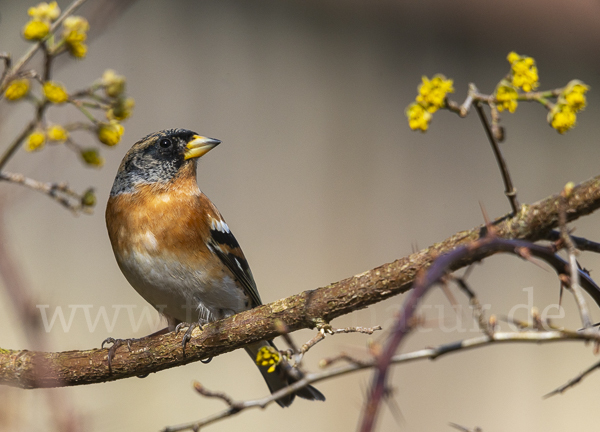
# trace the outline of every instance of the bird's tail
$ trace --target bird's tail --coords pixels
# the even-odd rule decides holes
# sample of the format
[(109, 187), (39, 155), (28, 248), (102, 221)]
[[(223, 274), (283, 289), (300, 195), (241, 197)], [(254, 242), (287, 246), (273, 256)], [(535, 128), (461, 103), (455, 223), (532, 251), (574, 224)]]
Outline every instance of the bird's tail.
[[(270, 365), (264, 366), (256, 364), (267, 384), (271, 393), (273, 393), (297, 381), (287, 373), (280, 363), (269, 373)], [(276, 401), (281, 407), (286, 407), (290, 406), (296, 396), (309, 400), (325, 401), (324, 395), (315, 388), (309, 385), (299, 390)], [(272, 341), (262, 341), (257, 343), (249, 345), (245, 348), (248, 353), (255, 363), (260, 349), (264, 347), (269, 347), (276, 348)]]

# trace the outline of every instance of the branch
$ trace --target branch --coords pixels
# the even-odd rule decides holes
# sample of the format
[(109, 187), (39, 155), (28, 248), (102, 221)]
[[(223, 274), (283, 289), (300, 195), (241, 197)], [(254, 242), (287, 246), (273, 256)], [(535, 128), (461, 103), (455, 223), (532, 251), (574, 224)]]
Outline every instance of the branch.
[[(266, 397), (260, 399), (244, 401), (236, 401), (230, 396), (220, 392), (212, 392), (205, 388), (199, 382), (194, 382), (194, 389), (206, 397), (221, 399), (229, 407), (222, 411), (200, 420), (165, 428), (162, 432), (178, 432), (186, 430), (197, 431), (210, 424), (234, 415), (251, 408), (264, 408), (279, 398), (291, 393), (307, 385), (368, 369), (376, 368), (379, 362), (375, 357), (367, 361), (358, 361), (343, 355), (338, 358), (327, 361), (323, 366), (328, 366), (340, 359), (348, 361), (348, 364), (315, 373), (308, 373), (299, 381)], [(534, 330), (510, 332), (497, 332), (492, 336), (482, 335), (439, 346), (396, 355), (391, 359), (390, 364), (398, 365), (419, 360), (434, 360), (447, 354), (504, 343), (529, 343), (534, 344), (565, 341), (600, 341), (600, 334), (593, 330), (587, 329), (581, 332), (570, 330), (560, 330), (542, 331)]]
[(517, 214), (519, 207), (519, 203), (516, 196), (517, 192), (513, 185), (508, 168), (501, 151), (496, 137), (480, 102), (476, 102), (475, 107), (483, 126), (494, 153), (498, 165), (500, 169), (505, 187), (505, 194), (509, 200), (514, 214)]
[[(276, 337), (278, 320), (284, 322), (291, 332), (305, 328), (313, 328), (323, 320), (328, 322), (337, 317), (360, 309), (407, 291), (415, 279), (417, 272), (430, 266), (434, 259), (462, 245), (469, 244), (485, 235), (487, 228), (480, 226), (467, 231), (460, 232), (441, 242), (403, 258), (319, 289), (304, 292), (236, 315), (206, 326), (204, 331), (195, 330), (193, 341), (187, 345), (185, 358), (181, 351), (181, 337), (172, 333), (131, 343), (131, 351), (125, 346), (118, 349), (112, 363), (112, 373), (109, 373), (106, 360), (107, 350), (97, 349), (54, 353), (12, 350), (0, 350), (0, 384), (26, 388), (82, 385), (116, 380), (151, 373), (226, 353), (250, 343)], [(545, 238), (548, 232), (558, 226), (559, 214), (559, 194), (534, 204), (522, 206), (520, 212), (513, 217), (507, 216), (495, 221), (494, 232), (497, 237), (534, 241)], [(567, 204), (566, 215), (569, 222), (600, 208), (600, 175), (574, 187)], [(600, 294), (587, 275), (581, 274), (581, 284), (600, 305)], [(484, 257), (479, 255), (454, 262), (449, 270), (456, 270)], [(553, 268), (564, 268), (559, 272), (569, 275), (568, 265), (557, 256)], [(486, 251), (488, 257), (497, 251)], [(42, 377), (36, 371), (46, 371)]]
[(91, 213), (91, 208), (83, 203), (85, 194), (81, 195), (70, 189), (66, 183), (47, 183), (32, 179), (18, 173), (0, 172), (0, 180), (6, 181), (22, 185), (36, 191), (43, 193), (47, 195), (68, 209), (76, 213), (80, 212)]
[[(422, 272), (416, 279), (412, 290), (403, 305), (398, 318), (395, 323), (382, 354), (378, 359), (378, 363), (367, 403), (363, 411), (361, 432), (369, 432), (373, 430), (380, 403), (388, 391), (386, 386), (391, 360), (395, 354), (400, 344), (412, 330), (414, 325), (414, 317), (417, 307), (424, 296), (433, 286), (444, 281), (446, 274), (455, 269), (457, 263), (466, 261), (475, 262), (495, 253), (502, 252), (515, 254), (529, 260), (531, 256), (541, 258), (553, 267), (562, 278), (570, 274), (571, 268), (569, 264), (555, 254), (553, 249), (544, 247), (519, 240), (510, 240), (498, 238), (491, 234), (470, 244), (461, 246), (437, 259), (426, 272)], [(576, 271), (580, 278), (581, 283), (596, 300), (599, 305), (598, 297), (600, 289), (585, 273), (578, 269)]]
[(557, 394), (560, 394), (572, 387), (581, 382), (582, 379), (600, 367), (600, 362), (597, 362), (581, 373), (563, 385), (554, 390), (548, 394), (544, 395), (544, 398), (548, 398)]

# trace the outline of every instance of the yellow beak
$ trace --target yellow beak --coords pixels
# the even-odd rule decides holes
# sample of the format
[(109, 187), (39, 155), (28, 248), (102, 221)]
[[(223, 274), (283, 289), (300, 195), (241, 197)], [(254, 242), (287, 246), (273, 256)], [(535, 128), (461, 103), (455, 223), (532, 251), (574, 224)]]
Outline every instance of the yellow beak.
[(211, 138), (197, 135), (194, 135), (191, 141), (187, 144), (185, 152), (185, 160), (193, 158), (199, 158), (222, 142), (216, 139)]

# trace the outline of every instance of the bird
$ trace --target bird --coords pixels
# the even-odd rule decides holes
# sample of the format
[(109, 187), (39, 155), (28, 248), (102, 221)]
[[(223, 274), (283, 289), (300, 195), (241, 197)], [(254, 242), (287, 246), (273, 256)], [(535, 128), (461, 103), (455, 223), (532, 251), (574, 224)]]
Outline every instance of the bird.
[[(150, 134), (135, 143), (125, 155), (118, 169), (107, 204), (105, 217), (109, 237), (117, 263), (127, 280), (140, 295), (166, 318), (169, 332), (183, 325), (189, 327), (183, 339), (184, 350), (195, 322), (200, 326), (258, 306), (262, 303), (252, 272), (239, 244), (218, 209), (198, 187), (196, 176), (198, 159), (222, 142), (185, 129), (169, 129)], [(269, 366), (257, 365), (272, 394), (296, 381), (280, 364), (270, 373)], [(276, 401), (282, 407), (290, 406), (296, 396), (306, 399), (324, 401), (326, 397), (314, 387), (308, 386)], [(247, 345), (245, 349), (255, 362), (261, 347), (276, 347), (270, 340)]]

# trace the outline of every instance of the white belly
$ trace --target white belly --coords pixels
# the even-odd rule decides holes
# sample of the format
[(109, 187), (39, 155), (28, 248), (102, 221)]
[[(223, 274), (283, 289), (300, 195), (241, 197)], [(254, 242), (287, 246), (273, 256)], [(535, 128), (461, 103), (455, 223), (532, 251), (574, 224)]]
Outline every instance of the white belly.
[(189, 323), (200, 321), (202, 323), (213, 321), (239, 312), (247, 309), (247, 299), (243, 291), (229, 275), (223, 275), (218, 283), (208, 279), (205, 269), (193, 269), (168, 256), (156, 256), (145, 252), (132, 251), (116, 259), (123, 273), (129, 282), (143, 298), (165, 316)]

